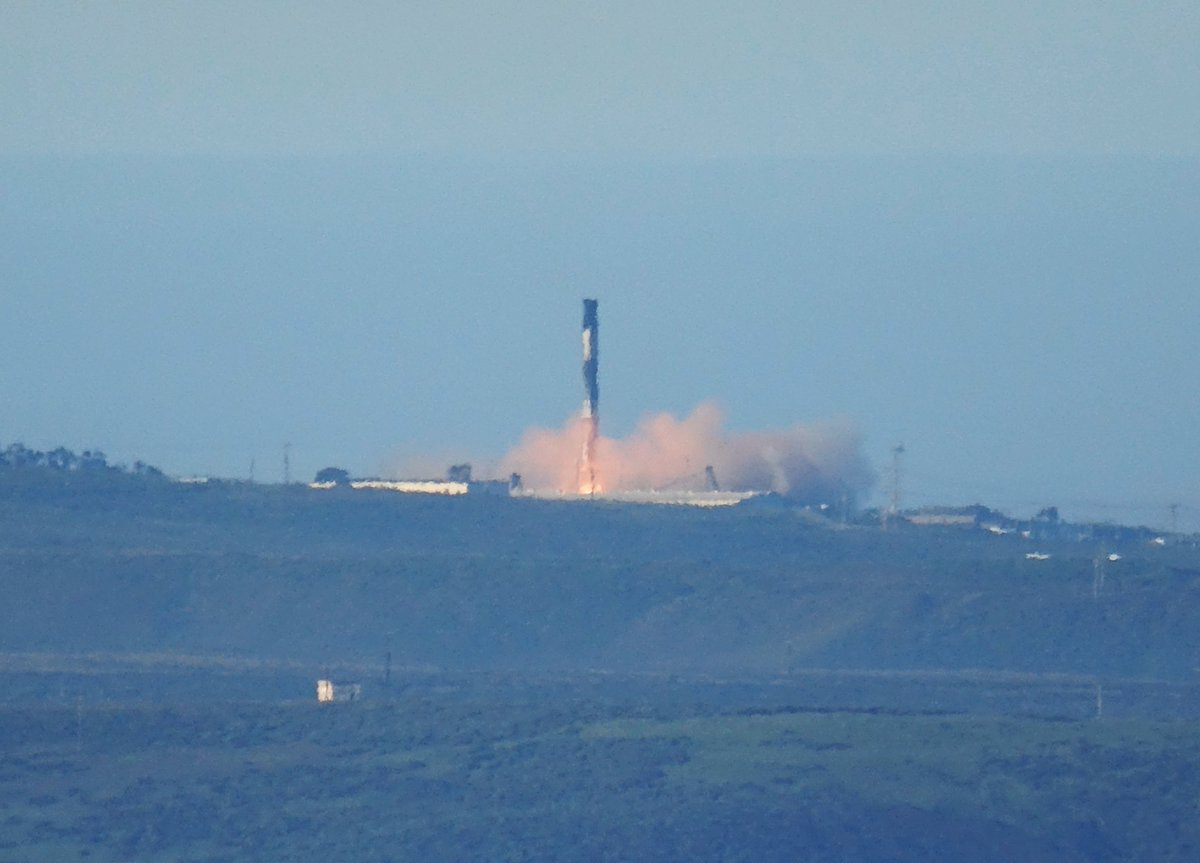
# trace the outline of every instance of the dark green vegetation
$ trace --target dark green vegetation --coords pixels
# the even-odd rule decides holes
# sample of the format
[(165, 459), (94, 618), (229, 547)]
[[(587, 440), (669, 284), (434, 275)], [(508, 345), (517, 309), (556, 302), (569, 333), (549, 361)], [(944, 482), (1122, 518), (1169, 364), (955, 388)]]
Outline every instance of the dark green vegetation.
[[(218, 483), (185, 487), (154, 476), (38, 470), (0, 472), (0, 860), (535, 860), (1160, 861), (1196, 859), (1200, 794), (1200, 695), (1193, 680), (1200, 662), (1200, 553), (1189, 544), (1108, 546), (1032, 542), (971, 529), (843, 527), (789, 511), (718, 511), (497, 499), (453, 499)], [(364, 701), (317, 706), (316, 677), (362, 683)]]
[(1138, 721), (1068, 722), (951, 716), (792, 712), (728, 713), (582, 697), (580, 692), (547, 693), (510, 686), (480, 702), (469, 693), (411, 694), (390, 701), (329, 705), (228, 703), (174, 707), (0, 708), (6, 754), (0, 770), (0, 860), (500, 860), (977, 861), (1194, 860), (1200, 834), (1195, 815), (1200, 738), (1190, 725)]
[(139, 460), (130, 467), (109, 464), (104, 453), (100, 451), (86, 450), (78, 454), (61, 446), (51, 451), (40, 451), (29, 448), (20, 443), (13, 443), (0, 450), (0, 474), (4, 474), (6, 482), (26, 480), (44, 481), (52, 474), (63, 476), (72, 473), (92, 478), (93, 484), (97, 478), (111, 478), (123, 474), (130, 474), (152, 480), (160, 480), (165, 478), (160, 470)]

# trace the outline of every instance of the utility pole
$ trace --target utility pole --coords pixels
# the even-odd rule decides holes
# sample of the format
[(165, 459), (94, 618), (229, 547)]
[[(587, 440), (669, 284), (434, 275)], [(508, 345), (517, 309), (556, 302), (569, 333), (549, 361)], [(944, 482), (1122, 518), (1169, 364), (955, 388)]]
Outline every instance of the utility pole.
[(1175, 503), (1169, 504), (1170, 518), (1170, 531), (1173, 535), (1178, 533), (1178, 510), (1181, 504)]
[(905, 446), (901, 443), (892, 448), (892, 464), (891, 477), (890, 500), (885, 519), (885, 526), (898, 516), (901, 504), (901, 456), (905, 451)]
[(1106, 557), (1105, 550), (1102, 548), (1093, 561), (1093, 580), (1092, 591), (1094, 600), (1098, 600), (1104, 586), (1104, 581), (1105, 575), (1104, 568)]
[(283, 451), (283, 465), (284, 485), (290, 485), (291, 481), (290, 452), (291, 446), (290, 442), (284, 444)]

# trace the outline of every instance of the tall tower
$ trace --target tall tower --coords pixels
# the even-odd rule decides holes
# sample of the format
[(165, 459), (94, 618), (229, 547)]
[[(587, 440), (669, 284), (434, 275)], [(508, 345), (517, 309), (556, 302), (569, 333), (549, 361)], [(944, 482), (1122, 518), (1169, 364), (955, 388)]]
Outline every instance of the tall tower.
[(584, 395), (582, 414), (585, 436), (580, 466), (580, 494), (594, 495), (597, 490), (594, 463), (599, 421), (598, 358), (599, 352), (598, 329), (598, 301), (594, 299), (583, 299), (582, 344)]
[(890, 499), (888, 506), (882, 517), (882, 524), (886, 529), (893, 521), (898, 520), (901, 506), (901, 457), (905, 452), (905, 446), (901, 443), (892, 448), (892, 461)]

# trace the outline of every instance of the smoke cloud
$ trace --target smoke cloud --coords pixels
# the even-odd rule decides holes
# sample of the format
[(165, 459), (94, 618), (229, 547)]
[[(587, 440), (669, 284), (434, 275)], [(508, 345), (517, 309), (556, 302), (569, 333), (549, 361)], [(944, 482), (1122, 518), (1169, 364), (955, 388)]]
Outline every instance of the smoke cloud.
[[(601, 436), (596, 444), (594, 468), (598, 492), (649, 490), (703, 491), (707, 486), (705, 468), (711, 465), (722, 489), (733, 491), (774, 491), (803, 503), (834, 503), (870, 489), (875, 476), (861, 452), (859, 436), (850, 422), (836, 421), (796, 425), (785, 429), (737, 433), (725, 431), (723, 414), (715, 404), (705, 402), (681, 420), (665, 412), (643, 418), (630, 436), (619, 440)], [(501, 472), (521, 474), (526, 487), (540, 492), (579, 492), (581, 459), (589, 427), (587, 420), (575, 417), (559, 429), (534, 428), (501, 460)]]

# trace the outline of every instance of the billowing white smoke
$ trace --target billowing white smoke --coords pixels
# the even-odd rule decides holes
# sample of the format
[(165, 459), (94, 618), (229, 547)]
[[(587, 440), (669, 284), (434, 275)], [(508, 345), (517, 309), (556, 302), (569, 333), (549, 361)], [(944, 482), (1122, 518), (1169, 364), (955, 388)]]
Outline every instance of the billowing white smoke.
[[(725, 432), (722, 412), (712, 403), (702, 403), (682, 420), (665, 413), (645, 417), (630, 436), (621, 440), (601, 436), (596, 447), (595, 472), (599, 492), (646, 490), (705, 490), (705, 467), (710, 465), (724, 490), (774, 491), (806, 503), (835, 503), (869, 489), (875, 476), (861, 453), (859, 436), (849, 422), (835, 421), (791, 426), (787, 429), (737, 433)], [(581, 454), (588, 424), (575, 417), (559, 429), (531, 428), (501, 462), (502, 473), (521, 473), (525, 487), (540, 491), (576, 492), (579, 488)]]

